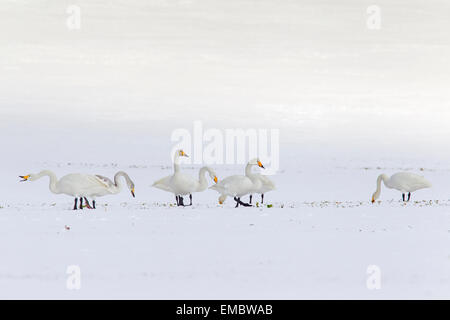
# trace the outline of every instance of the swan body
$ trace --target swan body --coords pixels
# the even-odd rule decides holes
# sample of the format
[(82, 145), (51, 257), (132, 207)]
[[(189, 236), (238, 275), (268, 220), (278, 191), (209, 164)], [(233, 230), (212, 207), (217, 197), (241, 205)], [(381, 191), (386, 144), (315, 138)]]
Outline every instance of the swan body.
[(196, 192), (201, 192), (207, 190), (208, 184), (205, 175), (208, 172), (212, 180), (216, 182), (219, 181), (213, 169), (206, 167), (202, 167), (199, 172), (199, 180), (196, 179), (190, 175), (180, 172), (176, 175), (167, 176), (155, 182), (152, 186), (165, 191), (173, 193), (179, 195), (187, 195)]
[(84, 198), (89, 208), (90, 207), (86, 198), (94, 198), (110, 194), (115, 194), (119, 193), (122, 187), (119, 178), (121, 175), (125, 178), (134, 198), (134, 184), (125, 172), (118, 172), (115, 177), (115, 184), (107, 178), (100, 176), (86, 174), (74, 173), (63, 176), (59, 181), (57, 177), (52, 171), (44, 170), (37, 174), (31, 174), (24, 176), (20, 176), (23, 180), (21, 181), (35, 181), (47, 176), (49, 177), (49, 188), (52, 193), (59, 194), (63, 194), (75, 197), (75, 204), (74, 209), (77, 209), (77, 201), (80, 197), (80, 209), (84, 208), (82, 204)]
[(152, 186), (174, 194), (178, 205), (184, 206), (183, 200), (183, 196), (189, 195), (191, 200), (190, 205), (192, 205), (192, 193), (201, 192), (207, 189), (208, 185), (205, 175), (208, 173), (211, 179), (217, 184), (218, 179), (214, 170), (209, 167), (202, 167), (199, 171), (199, 175), (197, 179), (185, 173), (181, 172), (179, 164), (179, 157), (183, 156), (187, 157), (183, 150), (177, 150), (174, 157), (174, 174), (170, 176), (167, 176), (153, 183)]
[(237, 197), (239, 198), (248, 194), (255, 190), (254, 185), (251, 179), (246, 176), (238, 175), (234, 175), (226, 178), (222, 180), (218, 183), (210, 187), (210, 189), (213, 189), (226, 196)]
[(403, 193), (403, 201), (405, 201), (405, 194), (408, 193), (408, 202), (411, 197), (411, 192), (414, 192), (418, 190), (432, 187), (432, 184), (422, 176), (413, 173), (405, 172), (400, 172), (395, 174), (390, 177), (384, 174), (379, 175), (377, 179), (377, 188), (375, 192), (372, 197), (372, 203), (376, 201), (379, 197), (381, 193), (381, 182), (383, 182), (386, 187), (391, 189), (395, 189)]
[(227, 196), (233, 197), (236, 202), (236, 208), (240, 204), (246, 206), (252, 206), (244, 203), (240, 200), (241, 197), (254, 192), (262, 188), (262, 183), (260, 179), (255, 176), (257, 175), (251, 172), (251, 168), (254, 166), (258, 166), (264, 168), (260, 160), (256, 158), (249, 161), (246, 167), (245, 171), (245, 175), (234, 175), (226, 178), (209, 188), (215, 190), (221, 194), (219, 198), (219, 203), (222, 204), (225, 200)]

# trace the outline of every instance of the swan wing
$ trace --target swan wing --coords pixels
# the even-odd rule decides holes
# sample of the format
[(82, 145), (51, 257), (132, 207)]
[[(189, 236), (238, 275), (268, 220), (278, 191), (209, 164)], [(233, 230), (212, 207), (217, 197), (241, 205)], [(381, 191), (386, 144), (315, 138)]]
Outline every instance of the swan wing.
[(268, 178), (268, 177), (264, 175), (260, 175), (260, 179), (262, 183), (261, 190), (263, 193), (266, 192), (270, 191), (275, 189), (275, 185), (273, 181)]
[(94, 175), (80, 174), (70, 174), (61, 178), (58, 184), (59, 187), (63, 193), (76, 196), (89, 196), (104, 192), (107, 188), (104, 182), (103, 182)]
[(99, 181), (99, 182), (107, 188), (115, 185), (113, 181), (110, 179), (106, 177), (99, 175), (95, 175), (95, 176)]
[(409, 192), (413, 192), (420, 189), (429, 188), (432, 186), (431, 183), (422, 176), (416, 174), (405, 172), (395, 174), (391, 177), (390, 182), (391, 186), (399, 190)]

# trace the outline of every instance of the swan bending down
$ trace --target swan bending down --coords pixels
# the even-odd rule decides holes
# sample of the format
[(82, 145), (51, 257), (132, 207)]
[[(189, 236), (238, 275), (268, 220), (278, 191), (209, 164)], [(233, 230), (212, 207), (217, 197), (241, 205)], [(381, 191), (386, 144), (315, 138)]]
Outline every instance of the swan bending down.
[[(256, 173), (257, 174), (254, 174), (255, 179), (256, 179), (260, 180), (261, 184), (259, 189), (255, 190), (255, 193), (260, 194), (261, 194), (261, 204), (265, 203), (264, 202), (264, 195), (265, 193), (275, 189), (275, 184), (266, 175), (262, 175), (258, 173)], [(249, 203), (251, 204), (252, 202), (253, 194), (250, 194), (250, 199)]]
[(80, 200), (79, 209), (83, 209), (83, 197), (86, 202), (87, 207), (91, 208), (87, 199), (87, 197), (91, 197), (95, 199), (97, 197), (120, 192), (122, 186), (118, 178), (123, 175), (134, 198), (134, 184), (125, 172), (118, 172), (115, 177), (115, 184), (107, 178), (100, 176), (76, 173), (67, 175), (58, 180), (56, 176), (52, 171), (44, 170), (37, 174), (31, 174), (24, 176), (20, 176), (23, 180), (20, 181), (35, 181), (43, 177), (48, 176), (50, 180), (49, 187), (50, 191), (56, 194), (64, 194), (75, 197), (73, 210), (77, 210), (78, 206), (78, 197)]
[[(372, 204), (379, 198), (381, 191), (381, 182), (383, 181), (386, 187), (389, 188), (398, 190), (402, 192), (402, 197), (404, 202), (406, 201), (410, 201), (411, 197), (411, 192), (426, 188), (429, 188), (433, 185), (422, 176), (416, 174), (405, 172), (399, 172), (389, 177), (385, 174), (379, 175), (377, 179), (377, 188), (375, 192), (372, 197)], [(407, 200), (405, 194), (408, 193), (408, 197)]]
[(218, 179), (214, 170), (209, 167), (202, 167), (199, 171), (199, 175), (198, 180), (187, 174), (180, 171), (179, 160), (180, 157), (189, 157), (183, 150), (177, 150), (174, 157), (174, 174), (163, 178), (153, 183), (152, 186), (174, 194), (177, 202), (177, 206), (185, 206), (184, 204), (183, 195), (189, 195), (190, 201), (190, 205), (192, 205), (192, 193), (197, 192), (201, 192), (207, 189), (208, 183), (205, 176), (207, 172), (212, 180), (217, 184)]
[[(94, 176), (104, 184), (104, 188), (101, 189), (101, 191), (92, 193), (88, 196), (93, 199), (93, 204), (92, 208), (96, 210), (96, 198), (101, 197), (107, 195), (111, 195), (120, 193), (123, 187), (123, 185), (121, 177), (123, 177), (133, 197), (135, 197), (135, 185), (127, 173), (123, 171), (118, 171), (114, 177), (114, 181), (112, 181), (108, 178), (100, 175), (96, 175)], [(90, 207), (89, 203), (87, 199), (85, 199), (88, 207)]]
[(261, 180), (257, 178), (255, 174), (250, 171), (253, 166), (258, 166), (264, 169), (264, 167), (259, 159), (256, 158), (249, 161), (245, 169), (245, 176), (241, 175), (236, 175), (225, 178), (215, 185), (211, 186), (210, 189), (216, 190), (221, 194), (219, 198), (219, 203), (222, 204), (225, 200), (227, 196), (233, 197), (236, 202), (236, 208), (240, 205), (247, 207), (251, 207), (251, 204), (243, 203), (240, 199), (241, 197), (251, 193), (255, 192), (261, 188)]

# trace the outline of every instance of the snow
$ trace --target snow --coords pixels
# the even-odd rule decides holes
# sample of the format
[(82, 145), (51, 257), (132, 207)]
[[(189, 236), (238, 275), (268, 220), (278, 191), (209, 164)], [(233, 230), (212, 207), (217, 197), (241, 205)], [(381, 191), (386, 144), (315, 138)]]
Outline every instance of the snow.
[[(0, 169), (0, 298), (87, 299), (101, 298), (176, 299), (267, 299), (334, 298), (383, 299), (450, 298), (450, 153), (446, 147), (450, 130), (450, 95), (447, 88), (450, 81), (450, 24), (447, 13), (450, 7), (446, 1), (376, 1), (383, 13), (380, 31), (366, 29), (366, 7), (374, 3), (366, 1), (306, 1), (244, 0), (64, 1), (58, 2), (17, 0), (0, 2), (0, 121), (2, 158)], [(173, 208), (174, 196), (150, 186), (154, 181), (171, 173), (171, 132), (182, 127), (191, 130), (196, 119), (206, 128), (280, 129), (280, 171), (272, 177), (278, 187), (264, 198), (274, 207), (235, 208), (231, 198), (221, 207), (213, 190), (194, 195), (194, 207)], [(136, 184), (136, 199), (124, 190), (120, 195), (98, 199), (98, 210), (72, 211), (73, 199), (49, 193), (46, 180), (20, 183), (18, 176), (43, 170), (53, 170), (59, 177), (72, 172), (97, 173), (111, 178), (119, 170), (127, 171)], [(379, 173), (393, 174), (399, 170), (420, 173), (433, 183), (433, 188), (414, 192), (411, 203), (403, 204), (398, 191), (383, 189), (379, 203), (369, 203)], [(81, 30), (66, 29), (66, 7), (72, 3), (81, 6)], [(73, 264), (81, 268), (81, 290), (68, 290), (66, 269)], [(367, 289), (367, 267), (377, 265), (381, 272), (381, 289)], [(212, 165), (220, 178), (243, 173), (243, 165)], [(195, 176), (199, 165), (183, 164), (183, 169)]]

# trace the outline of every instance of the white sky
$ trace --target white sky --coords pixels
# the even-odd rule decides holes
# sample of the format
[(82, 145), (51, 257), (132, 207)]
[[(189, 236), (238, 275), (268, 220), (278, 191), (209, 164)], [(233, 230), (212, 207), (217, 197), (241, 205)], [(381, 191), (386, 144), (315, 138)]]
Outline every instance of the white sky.
[[(161, 1), (0, 1), (0, 126), (3, 135), (10, 133), (5, 145), (26, 144), (31, 148), (47, 150), (42, 144), (54, 143), (71, 152), (72, 144), (83, 144), (87, 151), (114, 143), (130, 149), (143, 148), (153, 139), (168, 141), (172, 130), (180, 127), (191, 128), (193, 120), (202, 120), (207, 128), (280, 128), (282, 142), (294, 149), (317, 148), (353, 151), (367, 149), (374, 153), (411, 153), (415, 155), (445, 153), (449, 134), (450, 106), (448, 85), (450, 81), (450, 23), (448, 16), (450, 5), (447, 1), (376, 1), (381, 9), (381, 31), (368, 30), (366, 9), (373, 1), (279, 1), (271, 0), (245, 1), (185, 0)], [(71, 32), (66, 26), (68, 4), (80, 5), (81, 11), (81, 30)]]

